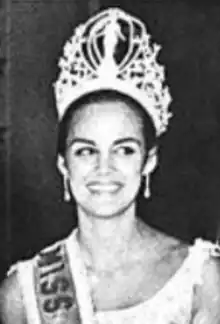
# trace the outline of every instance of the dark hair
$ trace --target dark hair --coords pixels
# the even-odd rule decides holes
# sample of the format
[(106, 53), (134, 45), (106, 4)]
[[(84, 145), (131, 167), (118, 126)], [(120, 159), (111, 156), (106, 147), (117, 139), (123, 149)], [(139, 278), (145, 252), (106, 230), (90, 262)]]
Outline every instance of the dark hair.
[(66, 141), (68, 134), (71, 121), (76, 111), (80, 109), (83, 105), (92, 103), (96, 102), (100, 103), (106, 101), (113, 101), (113, 102), (118, 100), (124, 102), (136, 112), (138, 116), (142, 119), (143, 123), (143, 132), (144, 138), (148, 140), (145, 141), (146, 149), (147, 153), (156, 143), (156, 139), (155, 128), (151, 119), (148, 114), (139, 103), (132, 98), (128, 96), (114, 90), (98, 90), (100, 91), (93, 92), (86, 95), (73, 102), (69, 107), (64, 117), (59, 126), (58, 141), (58, 153), (64, 156), (66, 149)]

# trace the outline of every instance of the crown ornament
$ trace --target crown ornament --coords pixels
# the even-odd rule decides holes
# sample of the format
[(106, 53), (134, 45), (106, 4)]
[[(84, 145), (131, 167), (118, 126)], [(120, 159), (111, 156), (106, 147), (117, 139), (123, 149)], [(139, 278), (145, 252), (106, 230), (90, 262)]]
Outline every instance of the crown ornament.
[(54, 85), (56, 104), (60, 121), (68, 109), (69, 105), (84, 95), (101, 90), (114, 90), (129, 96), (141, 104), (151, 118), (155, 127), (157, 136), (159, 136), (167, 130), (168, 122), (172, 115), (168, 108), (171, 102), (171, 97), (168, 86), (164, 86), (165, 78), (165, 74), (164, 67), (156, 62), (158, 53), (161, 47), (156, 44), (151, 44), (149, 35), (144, 24), (139, 20), (132, 16), (117, 8), (110, 8), (99, 13), (90, 19), (84, 24), (77, 27), (74, 34), (65, 44), (63, 54), (59, 61), (60, 72), (57, 80)]

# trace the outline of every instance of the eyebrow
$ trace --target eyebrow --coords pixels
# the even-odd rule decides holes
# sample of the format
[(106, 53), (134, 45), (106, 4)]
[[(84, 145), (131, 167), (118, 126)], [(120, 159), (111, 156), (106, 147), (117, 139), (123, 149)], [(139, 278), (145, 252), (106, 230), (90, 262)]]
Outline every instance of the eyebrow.
[[(69, 147), (76, 143), (88, 144), (89, 145), (96, 146), (96, 145), (95, 141), (88, 139), (84, 138), (76, 137), (69, 142), (67, 146)], [(128, 142), (133, 142), (140, 146), (142, 146), (141, 141), (139, 139), (132, 137), (124, 137), (126, 138), (121, 138), (114, 141), (113, 144), (113, 145), (117, 145), (122, 144)]]
[(68, 146), (70, 146), (76, 143), (88, 144), (91, 145), (95, 146), (95, 142), (91, 140), (84, 138), (74, 137), (76, 138), (74, 138), (71, 140), (70, 141), (68, 144)]
[(125, 137), (127, 138), (122, 138), (115, 141), (114, 140), (114, 145), (122, 144), (128, 142), (133, 142), (139, 145), (140, 147), (141, 145), (141, 141), (136, 138), (132, 137)]

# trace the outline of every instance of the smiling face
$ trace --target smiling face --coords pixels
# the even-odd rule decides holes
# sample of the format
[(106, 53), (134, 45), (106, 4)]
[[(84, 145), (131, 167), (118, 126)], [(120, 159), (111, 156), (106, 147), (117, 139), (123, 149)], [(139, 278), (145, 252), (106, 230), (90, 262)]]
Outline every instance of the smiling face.
[(143, 126), (140, 118), (129, 105), (122, 101), (114, 101), (107, 100), (100, 102), (86, 104), (75, 112), (73, 118), (70, 123), (68, 135), (66, 141), (66, 161), (70, 179), (70, 187), (73, 195), (79, 207), (93, 215), (100, 217), (112, 217), (121, 213), (131, 206), (134, 202), (140, 187), (142, 170), (145, 154), (145, 145), (142, 128)]

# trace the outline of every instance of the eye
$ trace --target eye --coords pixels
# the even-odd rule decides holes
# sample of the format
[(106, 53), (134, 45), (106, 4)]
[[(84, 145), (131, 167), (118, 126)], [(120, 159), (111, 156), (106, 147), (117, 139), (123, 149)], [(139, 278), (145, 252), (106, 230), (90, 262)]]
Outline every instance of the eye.
[(133, 155), (136, 151), (133, 147), (129, 146), (123, 146), (116, 148), (116, 152), (120, 155), (126, 156), (127, 155)]
[(97, 150), (95, 148), (89, 147), (82, 147), (84, 148), (80, 148), (76, 150), (74, 154), (79, 157), (84, 157), (91, 156), (97, 153)]

